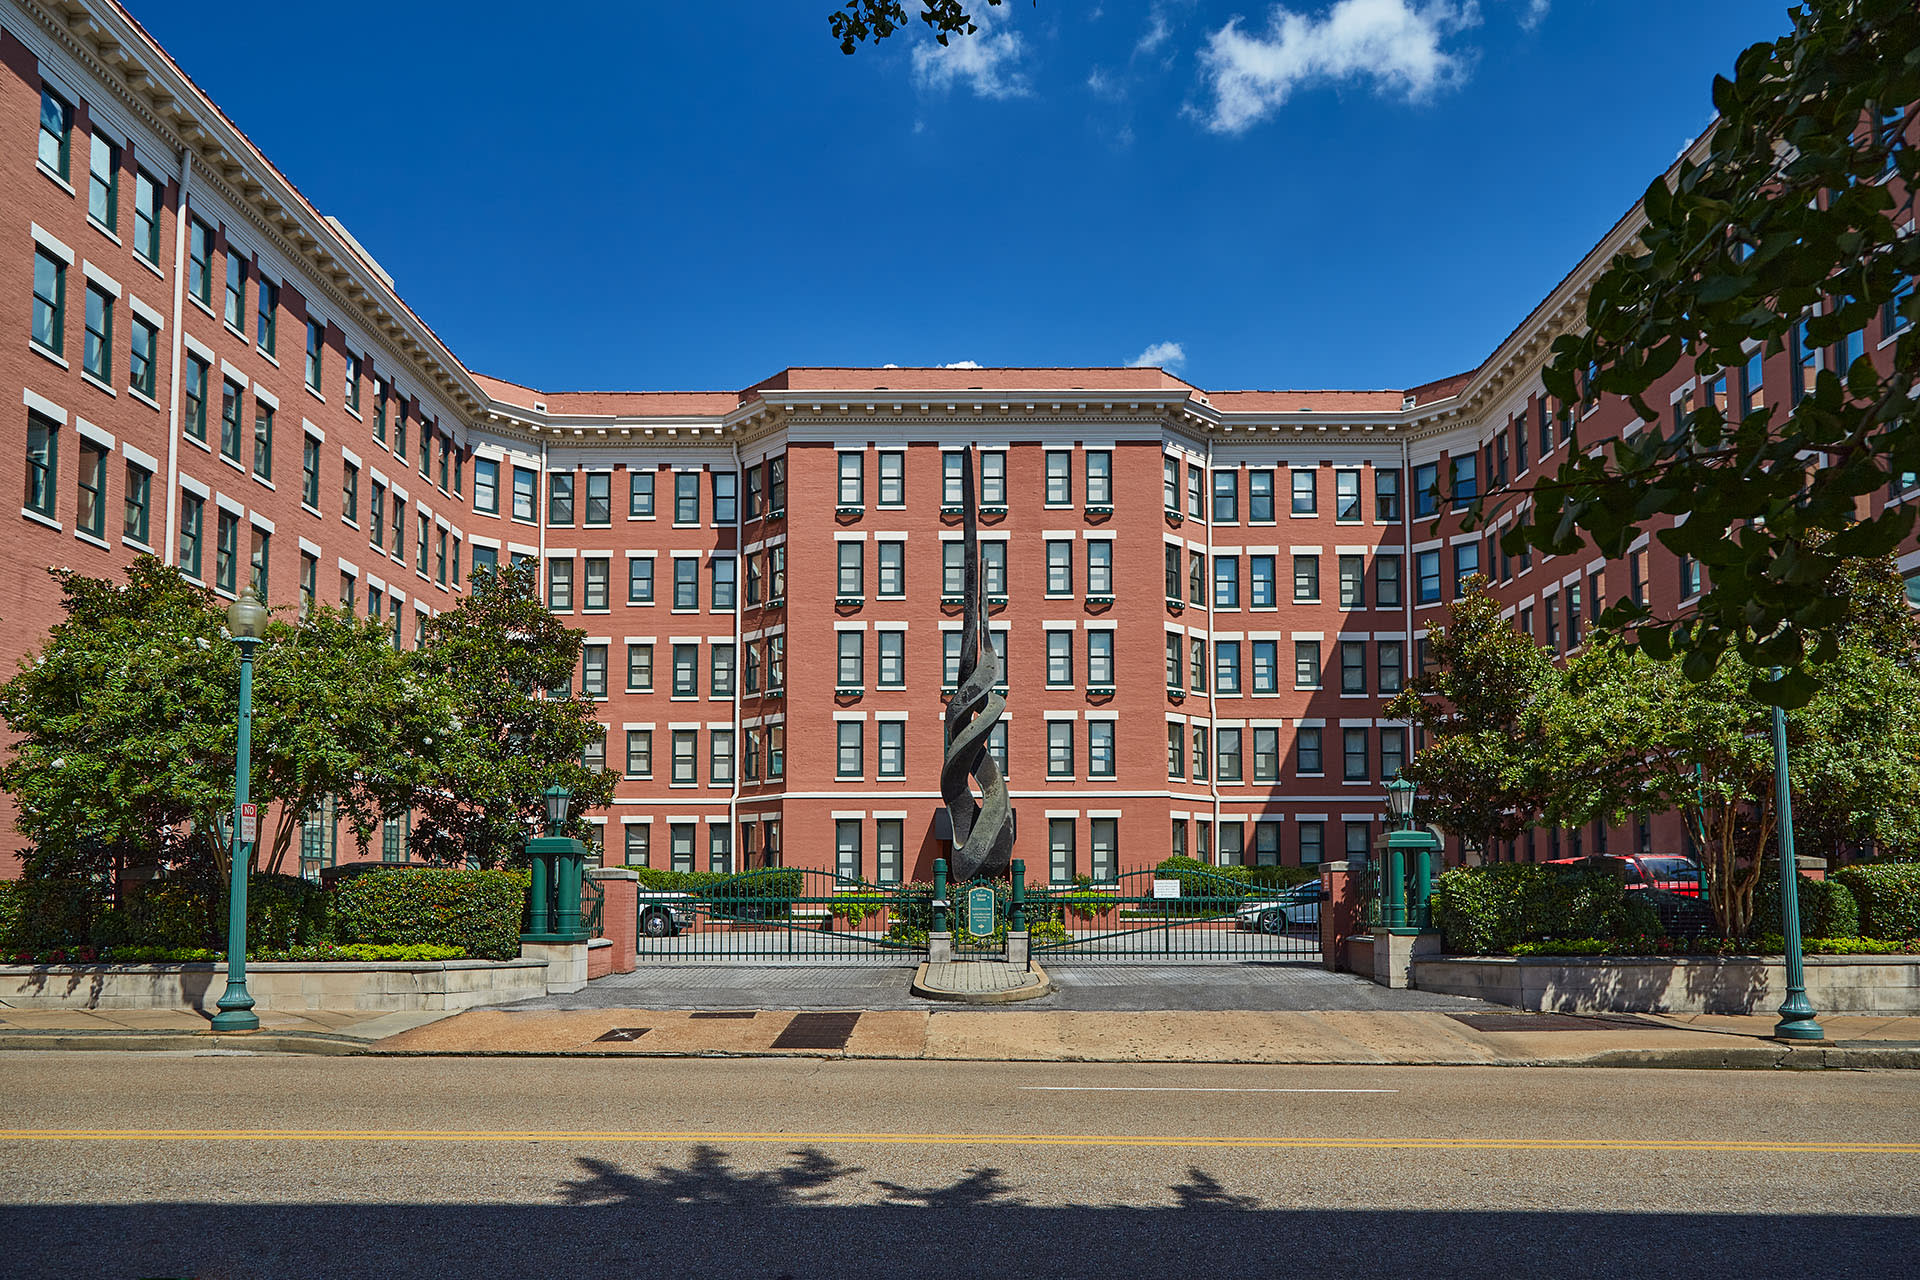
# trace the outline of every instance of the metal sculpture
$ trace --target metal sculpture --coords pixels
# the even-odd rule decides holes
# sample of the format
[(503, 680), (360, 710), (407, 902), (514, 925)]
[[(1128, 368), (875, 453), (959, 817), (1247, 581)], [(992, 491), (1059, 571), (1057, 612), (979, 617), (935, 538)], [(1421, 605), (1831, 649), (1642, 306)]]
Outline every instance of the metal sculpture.
[[(990, 635), (981, 578), (972, 449), (962, 450), (963, 612), (957, 688), (950, 698), (945, 717), (945, 758), (941, 773), (941, 792), (952, 823), (952, 879), (965, 882), (981, 874), (1004, 874), (1009, 867), (1014, 838), (1013, 814), (1003, 774), (987, 746), (993, 727), (1004, 714), (1005, 700), (994, 690), (999, 681), (999, 660)], [(974, 796), (969, 777), (979, 782), (979, 798)]]

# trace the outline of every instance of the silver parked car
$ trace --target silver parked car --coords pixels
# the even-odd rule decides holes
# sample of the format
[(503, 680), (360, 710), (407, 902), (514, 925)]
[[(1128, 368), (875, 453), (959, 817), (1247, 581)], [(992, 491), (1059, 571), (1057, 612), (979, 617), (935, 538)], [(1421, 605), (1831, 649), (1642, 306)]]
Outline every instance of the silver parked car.
[(643, 889), (638, 895), (638, 933), (645, 938), (664, 938), (673, 936), (694, 923), (696, 917), (694, 896), (688, 893), (677, 891), (651, 891)]
[(1316, 880), (1282, 891), (1274, 896), (1250, 901), (1237, 909), (1236, 916), (1240, 927), (1267, 933), (1282, 933), (1295, 928), (1305, 929), (1318, 926), (1320, 905), (1320, 885)]

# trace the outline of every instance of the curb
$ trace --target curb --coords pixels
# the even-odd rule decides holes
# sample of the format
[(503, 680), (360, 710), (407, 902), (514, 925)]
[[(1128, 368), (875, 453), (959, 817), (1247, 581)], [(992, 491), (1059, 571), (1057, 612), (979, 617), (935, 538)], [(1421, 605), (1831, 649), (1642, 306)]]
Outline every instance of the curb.
[(968, 1004), (1003, 1004), (1042, 997), (1055, 992), (1055, 985), (1039, 964), (1030, 962), (1029, 969), (1036, 979), (1027, 985), (1010, 990), (972, 993), (930, 987), (926, 985), (929, 964), (923, 961), (917, 968), (910, 987), (911, 994), (925, 999)]
[(369, 1047), (366, 1041), (318, 1032), (268, 1031), (245, 1033), (189, 1032), (148, 1032), (133, 1030), (38, 1031), (13, 1030), (0, 1033), (0, 1051), (20, 1050), (114, 1051), (119, 1052), (162, 1051), (187, 1051), (261, 1054), (278, 1053), (330, 1056), (363, 1055)]

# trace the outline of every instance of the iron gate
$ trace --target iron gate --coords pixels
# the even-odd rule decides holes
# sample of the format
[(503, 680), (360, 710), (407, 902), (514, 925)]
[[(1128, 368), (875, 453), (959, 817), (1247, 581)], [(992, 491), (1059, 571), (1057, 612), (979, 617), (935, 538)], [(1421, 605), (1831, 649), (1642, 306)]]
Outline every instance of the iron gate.
[(1030, 889), (1026, 898), (1034, 953), (1060, 960), (1157, 962), (1259, 960), (1317, 962), (1320, 958), (1320, 888), (1317, 880), (1288, 888), (1255, 884), (1215, 872), (1194, 869), (1175, 872), (1140, 871), (1122, 874), (1114, 884)]
[(763, 868), (681, 892), (639, 888), (637, 954), (640, 963), (781, 962), (911, 965), (924, 957), (932, 894), (928, 885), (878, 885), (842, 878), (831, 872), (800, 868)]

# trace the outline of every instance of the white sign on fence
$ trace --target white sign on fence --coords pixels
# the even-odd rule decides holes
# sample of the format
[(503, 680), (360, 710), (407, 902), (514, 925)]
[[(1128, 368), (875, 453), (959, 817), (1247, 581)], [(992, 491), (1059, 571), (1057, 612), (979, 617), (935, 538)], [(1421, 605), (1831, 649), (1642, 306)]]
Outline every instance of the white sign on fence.
[(1156, 879), (1152, 881), (1153, 891), (1152, 896), (1156, 899), (1178, 899), (1181, 895), (1181, 882), (1177, 879)]

